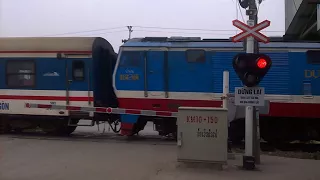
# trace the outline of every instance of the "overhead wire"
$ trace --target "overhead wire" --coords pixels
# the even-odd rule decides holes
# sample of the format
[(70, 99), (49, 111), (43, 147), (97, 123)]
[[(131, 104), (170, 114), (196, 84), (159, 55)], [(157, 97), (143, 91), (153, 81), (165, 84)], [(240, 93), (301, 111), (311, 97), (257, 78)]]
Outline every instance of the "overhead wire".
[(118, 30), (120, 31), (114, 31), (106, 32), (102, 32), (90, 34), (87, 34), (91, 36), (98, 35), (109, 34), (121, 32), (126, 32), (129, 30)]
[(220, 29), (221, 30), (215, 29), (204, 29), (188, 28), (181, 28), (169, 27), (165, 27), (149, 26), (132, 26), (135, 27), (149, 29), (158, 29), (173, 30), (178, 30), (193, 31), (210, 31), (214, 32), (221, 31), (233, 31), (235, 30)]
[(242, 11), (239, 3), (236, 2), (237, 5), (240, 12), (240, 14), (242, 18), (243, 22), (245, 22), (245, 19), (242, 13)]
[[(134, 26), (132, 27), (136, 27), (148, 29), (166, 29), (170, 30), (168, 29), (175, 30), (180, 30), (191, 31), (189, 30), (193, 31), (191, 30), (196, 31), (201, 31), (216, 32), (223, 32), (227, 31), (229, 32), (233, 32), (236, 30), (226, 29), (195, 29), (181, 28), (165, 27), (158, 27), (142, 26)], [(282, 31), (278, 31), (275, 30), (271, 31), (264, 31), (267, 32), (284, 32)]]
[[(184, 32), (178, 31), (180, 32), (176, 31), (175, 32), (171, 31), (165, 31), (149, 30), (136, 30), (134, 31), (147, 32), (157, 32), (168, 33), (172, 33), (187, 34), (204, 34), (219, 35), (233, 35), (232, 33), (228, 33), (228, 34), (226, 33), (222, 33), (224, 34), (220, 33), (215, 34), (211, 33), (197, 32), (198, 33), (194, 32)], [(234, 29), (233, 31), (235, 31)]]
[[(89, 35), (104, 34), (120, 32), (128, 31), (126, 26), (120, 26), (118, 27), (107, 28), (99, 29), (88, 30), (80, 31), (69, 32), (56, 34), (43, 35), (46, 36), (59, 36), (70, 35), (87, 33), (91, 33), (91, 34)], [(132, 27), (144, 29), (154, 29), (171, 30), (190, 31), (199, 31), (216, 32), (235, 32), (235, 30), (225, 29), (207, 29), (189, 28), (182, 28), (168, 27), (150, 26), (132, 26)], [(107, 30), (119, 29), (121, 28), (126, 28), (126, 30), (113, 31), (109, 31)], [(284, 32), (282, 31), (264, 31), (267, 32)], [(99, 33), (92, 34), (92, 32), (97, 32)], [(108, 32), (103, 32), (105, 31), (107, 31)], [(197, 34), (196, 32), (193, 33)], [(202, 34), (200, 32), (198, 33)], [(101, 32), (98, 31), (103, 31)], [(184, 33), (186, 33), (185, 31)], [(242, 16), (242, 13), (241, 14)]]
[(106, 28), (98, 29), (89, 30), (79, 31), (69, 32), (57, 34), (44, 35), (47, 36), (57, 36), (64, 35), (75, 34), (79, 34), (83, 33), (92, 32), (102, 31), (111, 30), (123, 28), (126, 28), (126, 26), (121, 26), (117, 27)]

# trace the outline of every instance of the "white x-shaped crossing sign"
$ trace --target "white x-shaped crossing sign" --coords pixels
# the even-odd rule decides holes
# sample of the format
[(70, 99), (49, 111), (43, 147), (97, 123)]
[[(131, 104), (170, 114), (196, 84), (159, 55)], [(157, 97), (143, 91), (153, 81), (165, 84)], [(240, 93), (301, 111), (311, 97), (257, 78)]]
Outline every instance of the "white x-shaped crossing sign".
[(269, 38), (261, 33), (259, 31), (271, 25), (269, 20), (266, 20), (256, 25), (251, 27), (248, 25), (238, 20), (234, 20), (233, 23), (234, 26), (237, 27), (243, 31), (243, 32), (240, 33), (233, 37), (232, 36), (232, 41), (234, 42), (238, 42), (250, 36), (254, 37), (257, 40), (262, 42), (267, 43), (269, 42)]

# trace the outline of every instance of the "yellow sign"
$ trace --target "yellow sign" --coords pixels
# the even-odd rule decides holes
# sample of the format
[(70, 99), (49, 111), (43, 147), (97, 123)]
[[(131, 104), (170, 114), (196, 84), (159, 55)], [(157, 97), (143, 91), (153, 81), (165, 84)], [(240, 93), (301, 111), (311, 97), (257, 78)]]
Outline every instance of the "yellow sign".
[(120, 76), (120, 80), (139, 80), (139, 75), (137, 74), (121, 74)]
[(304, 77), (307, 78), (312, 78), (316, 79), (320, 77), (320, 70), (304, 70)]

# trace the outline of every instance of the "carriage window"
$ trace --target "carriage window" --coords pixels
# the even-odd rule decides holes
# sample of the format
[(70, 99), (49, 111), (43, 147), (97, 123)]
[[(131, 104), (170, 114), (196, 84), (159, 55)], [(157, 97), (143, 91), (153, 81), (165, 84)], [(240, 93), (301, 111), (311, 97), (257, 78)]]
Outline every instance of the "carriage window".
[(125, 67), (136, 67), (140, 66), (141, 60), (143, 56), (143, 52), (135, 51), (125, 51), (121, 53), (120, 66)]
[(11, 60), (7, 62), (6, 67), (6, 82), (8, 87), (16, 88), (27, 87), (31, 87), (35, 86), (35, 62), (33, 61), (12, 60)]
[(205, 62), (205, 51), (203, 50), (187, 50), (186, 52), (187, 62)]
[(83, 61), (74, 61), (72, 65), (72, 68), (73, 80), (79, 81), (83, 81), (85, 77), (84, 72), (85, 66)]
[(320, 64), (320, 51), (315, 51), (309, 50), (311, 51), (307, 51), (307, 63), (312, 64)]

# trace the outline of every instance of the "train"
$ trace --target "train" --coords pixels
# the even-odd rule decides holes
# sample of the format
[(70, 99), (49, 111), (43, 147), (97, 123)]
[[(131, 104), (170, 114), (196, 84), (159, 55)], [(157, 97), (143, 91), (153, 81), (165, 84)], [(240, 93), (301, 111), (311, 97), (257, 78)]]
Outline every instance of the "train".
[[(235, 87), (242, 87), (243, 85), (236, 74), (232, 66), (232, 60), (235, 55), (244, 51), (242, 42), (236, 43), (232, 42), (228, 39), (225, 40), (175, 37), (170, 38), (152, 37), (131, 39), (120, 47), (118, 59), (113, 76), (113, 84), (120, 107), (130, 109), (142, 109), (158, 111), (171, 111), (176, 112), (180, 106), (199, 107), (222, 107), (223, 79), (223, 71), (229, 71), (230, 93), (234, 93)], [(270, 102), (268, 112), (260, 115), (260, 134), (263, 139), (271, 143), (275, 143), (296, 140), (319, 139), (320, 127), (319, 120), (320, 114), (318, 110), (320, 106), (320, 83), (319, 79), (320, 71), (320, 43), (304, 42), (286, 42), (279, 40), (275, 40), (267, 44), (260, 43), (260, 53), (266, 53), (272, 60), (272, 67), (259, 85), (265, 88), (265, 99)], [(176, 118), (125, 115), (120, 121), (135, 132), (142, 129), (147, 121), (153, 121), (158, 132), (163, 135), (176, 132)], [(238, 142), (244, 139), (245, 133), (245, 125), (243, 117), (230, 121), (229, 137), (232, 142)]]
[[(88, 112), (79, 112), (64, 110), (32, 109), (28, 109), (24, 107), (24, 103), (38, 103), (62, 105), (72, 105), (92, 107), (93, 106), (117, 106), (112, 86), (112, 74), (117, 58), (117, 54), (109, 42), (103, 38), (95, 37), (29, 37), (25, 38), (0, 38), (0, 72), (1, 76), (0, 89), (0, 111), (1, 117), (0, 126), (3, 133), (11, 131), (15, 131), (20, 132), (27, 129), (41, 128), (45, 132), (52, 134), (67, 135), (72, 133), (76, 128), (80, 119), (84, 119), (95, 120), (99, 119), (98, 115)], [(100, 116), (100, 119), (113, 119)]]
[[(121, 135), (131, 136), (142, 131), (148, 121), (152, 121), (156, 130), (162, 136), (176, 136), (177, 130), (176, 117), (167, 115), (129, 114), (115, 114), (69, 111), (65, 109), (25, 109), (22, 103), (29, 102), (88, 107), (106, 107), (167, 112), (177, 112), (179, 107), (183, 106), (192, 107), (222, 107), (223, 77), (223, 71), (229, 71), (230, 93), (234, 93), (234, 88), (243, 86), (232, 67), (232, 60), (235, 55), (244, 51), (242, 42), (235, 43), (227, 39), (203, 39), (195, 37), (147, 37), (130, 39), (120, 46), (117, 54), (108, 41), (102, 38), (86, 38), (82, 37), (64, 38), (56, 38), (28, 38), (0, 39), (0, 58), (2, 78), (0, 85), (2, 103), (0, 109), (1, 119), (6, 119), (6, 129), (22, 129), (36, 126), (53, 128), (55, 132), (72, 133), (80, 119), (89, 119), (93, 122), (107, 121), (111, 125), (121, 123), (120, 131)], [(261, 137), (266, 141), (273, 143), (285, 142), (295, 140), (320, 139), (319, 108), (320, 110), (320, 49), (320, 42), (292, 42), (280, 40), (274, 40), (267, 44), (259, 44), (261, 53), (267, 54), (272, 60), (272, 67), (260, 83), (265, 89), (265, 98), (269, 103), (268, 112), (261, 114), (259, 120)], [(22, 81), (28, 86), (16, 88), (10, 86), (10, 72), (7, 68), (10, 63), (18, 60), (23, 62), (34, 61), (31, 72), (26, 69), (20, 69), (19, 78), (33, 77), (32, 81)], [(236, 116), (230, 121), (229, 130), (229, 139), (233, 142), (238, 142), (244, 139), (245, 127), (243, 117)], [(82, 68), (77, 69), (79, 60), (83, 61)]]

